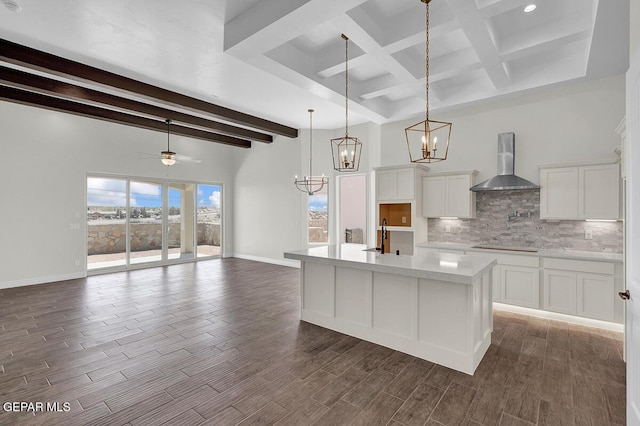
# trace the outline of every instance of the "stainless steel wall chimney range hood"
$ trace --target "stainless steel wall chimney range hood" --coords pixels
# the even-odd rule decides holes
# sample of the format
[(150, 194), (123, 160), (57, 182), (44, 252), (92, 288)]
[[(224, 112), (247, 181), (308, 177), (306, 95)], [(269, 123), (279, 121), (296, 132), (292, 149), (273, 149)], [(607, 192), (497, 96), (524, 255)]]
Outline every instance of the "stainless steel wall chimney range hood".
[(472, 192), (511, 190), (522, 190), (539, 189), (539, 185), (533, 183), (514, 174), (514, 164), (515, 156), (514, 152), (515, 144), (515, 134), (512, 132), (498, 134), (498, 151), (497, 162), (498, 174), (493, 177), (470, 188)]

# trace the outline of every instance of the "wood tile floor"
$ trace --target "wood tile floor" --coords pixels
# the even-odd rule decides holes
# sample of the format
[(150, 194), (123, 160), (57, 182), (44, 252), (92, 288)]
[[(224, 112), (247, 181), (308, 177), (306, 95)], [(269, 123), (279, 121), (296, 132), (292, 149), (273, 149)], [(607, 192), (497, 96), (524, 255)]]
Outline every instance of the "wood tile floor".
[[(625, 366), (621, 360), (622, 338), (621, 334), (503, 312), (495, 312), (493, 343), (473, 377), (382, 347), (299, 321), (299, 270), (238, 259), (217, 259), (203, 262), (97, 276), (84, 279), (0, 291), (0, 424), (5, 425), (268, 425), (532, 425), (604, 425), (625, 423)], [(59, 412), (7, 412), (6, 402), (61, 403)]]

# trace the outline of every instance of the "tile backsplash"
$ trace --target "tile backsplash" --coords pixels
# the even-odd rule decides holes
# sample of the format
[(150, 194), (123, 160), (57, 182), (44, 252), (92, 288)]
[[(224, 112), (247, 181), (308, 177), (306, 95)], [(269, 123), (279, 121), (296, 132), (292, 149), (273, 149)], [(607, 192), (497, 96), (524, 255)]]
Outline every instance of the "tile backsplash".
[[(476, 196), (477, 215), (475, 219), (428, 219), (429, 241), (436, 242), (487, 244), (510, 247), (531, 247), (541, 249), (568, 249), (582, 251), (617, 253), (623, 253), (623, 222), (553, 221), (540, 220), (540, 190), (513, 191), (499, 191), (479, 192)], [(593, 239), (585, 239), (585, 231), (590, 231)], [(518, 216), (509, 218), (516, 211)]]

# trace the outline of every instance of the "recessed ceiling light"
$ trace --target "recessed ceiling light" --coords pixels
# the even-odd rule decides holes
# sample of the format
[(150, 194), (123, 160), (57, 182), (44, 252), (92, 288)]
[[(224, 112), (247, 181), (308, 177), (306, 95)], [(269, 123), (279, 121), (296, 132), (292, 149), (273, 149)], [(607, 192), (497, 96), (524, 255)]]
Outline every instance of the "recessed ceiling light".
[(534, 4), (529, 4), (524, 8), (524, 12), (527, 13), (531, 12), (535, 10), (537, 6)]
[(20, 12), (22, 8), (19, 4), (12, 0), (2, 0), (2, 2), (6, 9), (10, 11), (11, 12), (16, 13)]

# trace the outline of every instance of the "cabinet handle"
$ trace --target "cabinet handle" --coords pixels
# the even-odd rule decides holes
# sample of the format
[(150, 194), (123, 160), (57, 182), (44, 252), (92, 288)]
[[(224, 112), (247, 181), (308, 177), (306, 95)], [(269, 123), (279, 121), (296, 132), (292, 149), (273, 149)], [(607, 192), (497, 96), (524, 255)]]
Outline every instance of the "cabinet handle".
[(629, 300), (630, 298), (630, 293), (628, 289), (626, 291), (622, 292), (618, 292), (619, 297), (624, 300)]

